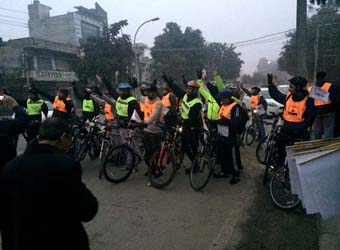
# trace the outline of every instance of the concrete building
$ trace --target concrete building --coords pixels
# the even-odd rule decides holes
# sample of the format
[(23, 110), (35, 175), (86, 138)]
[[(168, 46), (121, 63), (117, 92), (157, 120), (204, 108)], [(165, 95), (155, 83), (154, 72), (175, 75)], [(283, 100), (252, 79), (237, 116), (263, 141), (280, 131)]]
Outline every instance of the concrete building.
[(38, 0), (34, 0), (33, 4), (28, 5), (29, 21), (29, 36), (35, 38), (67, 44), (74, 46), (79, 46), (80, 40), (86, 39), (90, 36), (100, 36), (103, 30), (103, 27), (108, 24), (107, 17), (107, 13), (102, 9), (98, 3), (95, 3), (95, 9), (90, 9), (80, 6), (75, 7), (77, 11), (68, 13), (63, 15), (54, 16), (50, 16), (51, 7), (41, 4)]
[[(142, 82), (151, 82), (151, 67), (153, 60), (153, 59), (148, 56), (147, 53), (148, 47), (146, 44), (140, 43), (136, 43), (136, 45), (134, 49), (135, 53), (137, 53), (138, 66), (139, 72), (139, 81)], [(135, 65), (136, 61), (134, 61), (134, 63), (133, 67), (135, 68)]]
[(10, 40), (7, 42), (5, 46), (0, 47), (0, 68), (2, 69), (4, 76), (4, 80), (3, 84), (12, 91), (18, 94), (23, 94), (23, 90), (32, 82), (48, 91), (54, 92), (57, 87), (71, 87), (71, 81), (79, 81), (72, 67), (73, 63), (79, 61), (78, 55), (79, 51), (77, 47), (30, 37), (31, 38), (25, 38)]

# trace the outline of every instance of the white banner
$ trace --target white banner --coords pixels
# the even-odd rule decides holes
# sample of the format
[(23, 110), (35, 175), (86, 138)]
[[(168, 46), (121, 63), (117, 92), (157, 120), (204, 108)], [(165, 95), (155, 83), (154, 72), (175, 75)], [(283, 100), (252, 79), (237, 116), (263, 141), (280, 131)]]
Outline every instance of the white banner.
[(323, 102), (327, 103), (329, 98), (329, 92), (326, 91), (321, 89), (320, 87), (314, 85), (312, 88), (309, 96), (312, 98), (317, 99)]

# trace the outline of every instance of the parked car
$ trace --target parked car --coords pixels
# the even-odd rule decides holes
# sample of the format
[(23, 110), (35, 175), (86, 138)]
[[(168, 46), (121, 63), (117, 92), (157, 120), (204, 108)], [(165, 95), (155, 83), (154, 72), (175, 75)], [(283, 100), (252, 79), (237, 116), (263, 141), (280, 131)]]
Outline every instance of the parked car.
[[(271, 113), (277, 114), (282, 111), (283, 105), (277, 102), (273, 99), (271, 97), (269, 94), (268, 88), (266, 87), (261, 87), (261, 92), (265, 99), (266, 99), (268, 106), (267, 111), (267, 115), (271, 115)], [(250, 97), (245, 94), (243, 98), (243, 102), (246, 108), (249, 110), (251, 109), (250, 106)], [(282, 93), (286, 94), (288, 91), (289, 86), (287, 85), (282, 85), (278, 86), (278, 88)]]
[[(45, 101), (46, 104), (48, 108), (48, 112), (47, 117), (48, 118), (52, 117), (53, 111), (53, 104), (49, 101)], [(47, 118), (43, 115), (45, 114), (42, 114), (43, 118), (41, 119), (45, 120)]]

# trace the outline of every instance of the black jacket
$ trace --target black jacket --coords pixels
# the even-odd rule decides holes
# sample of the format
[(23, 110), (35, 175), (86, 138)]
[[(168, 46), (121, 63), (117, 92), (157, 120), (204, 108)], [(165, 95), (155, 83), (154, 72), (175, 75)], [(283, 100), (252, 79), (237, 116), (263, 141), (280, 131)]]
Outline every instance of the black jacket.
[(0, 155), (1, 153), (0, 162), (0, 173), (2, 168), (5, 164), (16, 156), (16, 147), (18, 135), (24, 131), (29, 122), (29, 119), (24, 109), (20, 106), (13, 107), (13, 111), (15, 114), (15, 119), (8, 118), (0, 119)]
[[(67, 112), (59, 112), (61, 111), (54, 109), (53, 111), (53, 115), (51, 116), (65, 119), (69, 119), (71, 116), (73, 108), (74, 110), (74, 105), (72, 100), (66, 100), (66, 99), (62, 101), (65, 103), (65, 108)], [(52, 95), (47, 92), (40, 89), (36, 89), (39, 94), (48, 100), (53, 104), (56, 96)]]
[(54, 148), (48, 145), (40, 144), (30, 144), (26, 152), (22, 155), (13, 160), (5, 167), (0, 180), (0, 225), (2, 232), (3, 250), (75, 250), (89, 250), (89, 245), (88, 238), (81, 222), (86, 222), (91, 220), (96, 214), (98, 207), (97, 200), (81, 181), (81, 169), (80, 164), (62, 154), (55, 152)]
[(83, 104), (84, 99), (85, 100), (92, 100), (94, 108), (94, 112), (87, 112), (83, 110), (82, 111), (83, 120), (87, 120), (87, 119), (91, 121), (95, 116), (99, 114), (99, 108), (98, 104), (94, 101), (92, 99), (90, 95), (91, 94), (86, 95), (81, 93), (81, 92), (74, 84), (73, 89), (73, 91), (76, 97), (81, 103), (81, 108)]
[[(326, 114), (331, 112), (335, 112), (337, 104), (337, 100), (336, 91), (334, 85), (332, 84), (328, 92), (329, 92), (329, 97), (331, 101), (331, 104), (327, 104), (319, 106), (315, 106), (316, 115), (317, 114)], [(321, 88), (327, 81), (322, 80), (317, 82), (316, 83), (315, 85)]]
[[(308, 97), (308, 99), (306, 105), (306, 109), (303, 115), (304, 121), (299, 123), (293, 122), (284, 121), (284, 125), (283, 126), (284, 130), (283, 132), (301, 137), (308, 137), (308, 129), (313, 123), (315, 118), (315, 114), (314, 99)], [(279, 91), (276, 87), (276, 86), (273, 85), (268, 87), (270, 96), (276, 101), (286, 106), (287, 96)], [(297, 95), (292, 95), (293, 101), (297, 102), (302, 100), (307, 96), (309, 95), (308, 91), (304, 91), (304, 95), (300, 97), (296, 96)]]

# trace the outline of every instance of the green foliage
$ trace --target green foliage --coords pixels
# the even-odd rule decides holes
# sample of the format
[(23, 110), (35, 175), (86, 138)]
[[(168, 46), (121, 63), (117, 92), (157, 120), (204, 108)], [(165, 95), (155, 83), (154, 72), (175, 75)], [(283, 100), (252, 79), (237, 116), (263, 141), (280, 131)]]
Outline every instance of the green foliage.
[(239, 76), (240, 69), (243, 62), (240, 58), (240, 54), (235, 52), (235, 47), (220, 43), (206, 43), (201, 31), (197, 29), (195, 30), (188, 26), (183, 32), (178, 24), (173, 22), (166, 23), (166, 27), (163, 29), (163, 33), (155, 38), (154, 46), (151, 50), (151, 54), (154, 60), (153, 67), (154, 71), (152, 77), (159, 78), (161, 73), (164, 72), (174, 77), (176, 81), (181, 81), (181, 75), (185, 74), (187, 79), (196, 79), (196, 71), (205, 68), (212, 73), (213, 70), (217, 68), (224, 79), (232, 79)]
[[(307, 48), (307, 65), (308, 77), (312, 80), (314, 73), (315, 50), (314, 46), (317, 38), (317, 26), (320, 29), (319, 34), (317, 71), (323, 70), (327, 72), (329, 77), (334, 78), (339, 74), (340, 70), (340, 14), (338, 13), (338, 9), (336, 5), (331, 5), (329, 1), (327, 6), (322, 7), (315, 15), (308, 19), (308, 31), (306, 44)], [(278, 62), (280, 69), (287, 71), (291, 75), (296, 75), (296, 55), (295, 51), (296, 35), (293, 31), (292, 33), (288, 34), (288, 41), (283, 47)]]
[(115, 72), (118, 71), (120, 76), (120, 80), (126, 80), (128, 77), (134, 55), (130, 38), (130, 36), (121, 33), (122, 28), (128, 25), (127, 20), (122, 20), (105, 28), (101, 37), (91, 37), (86, 40), (81, 42), (81, 46), (84, 50), (85, 56), (80, 62), (75, 65), (75, 70), (81, 82), (86, 83), (90, 80), (95, 79), (96, 74), (104, 76), (111, 81), (115, 79)]

